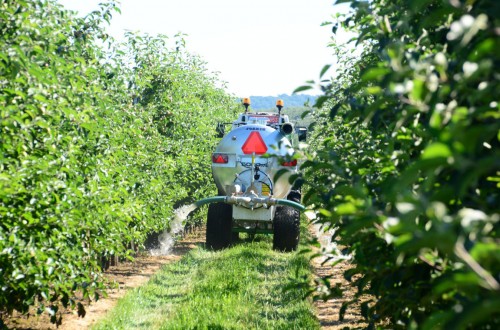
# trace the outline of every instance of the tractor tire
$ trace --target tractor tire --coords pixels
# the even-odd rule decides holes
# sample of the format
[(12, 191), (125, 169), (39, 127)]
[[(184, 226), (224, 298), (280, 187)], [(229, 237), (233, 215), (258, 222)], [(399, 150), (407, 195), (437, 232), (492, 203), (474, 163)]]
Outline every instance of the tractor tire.
[(207, 218), (206, 235), (206, 248), (214, 250), (220, 250), (226, 248), (231, 244), (233, 236), (232, 229), (232, 206), (225, 203), (213, 203), (209, 205)]
[(279, 251), (288, 252), (296, 250), (299, 242), (300, 234), (300, 212), (297, 210), (289, 206), (278, 206), (275, 215), (273, 222), (274, 231), (273, 240), (273, 249)]

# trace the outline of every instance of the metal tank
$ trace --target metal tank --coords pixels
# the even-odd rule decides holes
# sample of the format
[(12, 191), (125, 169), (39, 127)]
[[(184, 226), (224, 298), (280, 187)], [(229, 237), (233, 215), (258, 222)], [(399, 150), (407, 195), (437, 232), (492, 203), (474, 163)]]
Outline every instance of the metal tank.
[[(294, 153), (291, 143), (281, 131), (268, 126), (257, 124), (247, 124), (231, 131), (222, 139), (212, 156), (212, 171), (214, 180), (220, 194), (227, 195), (233, 192), (235, 185), (239, 185), (242, 193), (253, 184), (257, 189), (256, 194), (264, 196), (272, 196), (276, 198), (286, 198), (291, 189), (289, 181), (289, 176), (297, 171), (297, 165), (290, 161)], [(287, 172), (274, 181), (276, 174), (283, 169), (287, 169)], [(222, 156), (227, 162), (217, 162)]]

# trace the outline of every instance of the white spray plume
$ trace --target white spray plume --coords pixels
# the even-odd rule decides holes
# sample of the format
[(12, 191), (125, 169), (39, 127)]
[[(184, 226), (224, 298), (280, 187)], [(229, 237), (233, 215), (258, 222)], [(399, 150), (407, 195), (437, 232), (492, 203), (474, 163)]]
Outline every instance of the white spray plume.
[(170, 224), (170, 229), (165, 230), (158, 236), (159, 248), (150, 250), (151, 255), (156, 256), (161, 256), (169, 254), (175, 242), (175, 236), (183, 230), (185, 222), (189, 214), (197, 208), (195, 204), (189, 204), (191, 205), (186, 205), (174, 210), (174, 217)]

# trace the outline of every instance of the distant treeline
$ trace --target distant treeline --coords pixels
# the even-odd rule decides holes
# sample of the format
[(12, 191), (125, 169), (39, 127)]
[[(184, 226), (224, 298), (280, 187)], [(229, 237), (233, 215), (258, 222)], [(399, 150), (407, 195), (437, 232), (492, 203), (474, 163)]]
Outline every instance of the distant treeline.
[(250, 96), (251, 102), (251, 109), (255, 110), (270, 109), (275, 108), (277, 99), (283, 99), (285, 108), (294, 107), (303, 107), (305, 104), (313, 106), (317, 97), (318, 96), (306, 95), (293, 95), (281, 94), (277, 96)]

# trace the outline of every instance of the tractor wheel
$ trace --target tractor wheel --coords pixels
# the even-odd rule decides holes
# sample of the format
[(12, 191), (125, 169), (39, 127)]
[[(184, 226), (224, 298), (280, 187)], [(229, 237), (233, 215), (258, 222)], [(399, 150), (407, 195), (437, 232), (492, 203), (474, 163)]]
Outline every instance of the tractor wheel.
[(217, 250), (224, 249), (230, 245), (233, 237), (232, 230), (232, 206), (225, 203), (213, 203), (209, 205), (207, 218), (206, 237), (206, 247), (210, 249)]
[(300, 212), (292, 207), (286, 206), (278, 206), (275, 215), (273, 223), (274, 225), (273, 249), (286, 252), (289, 252), (297, 249), (300, 235)]

